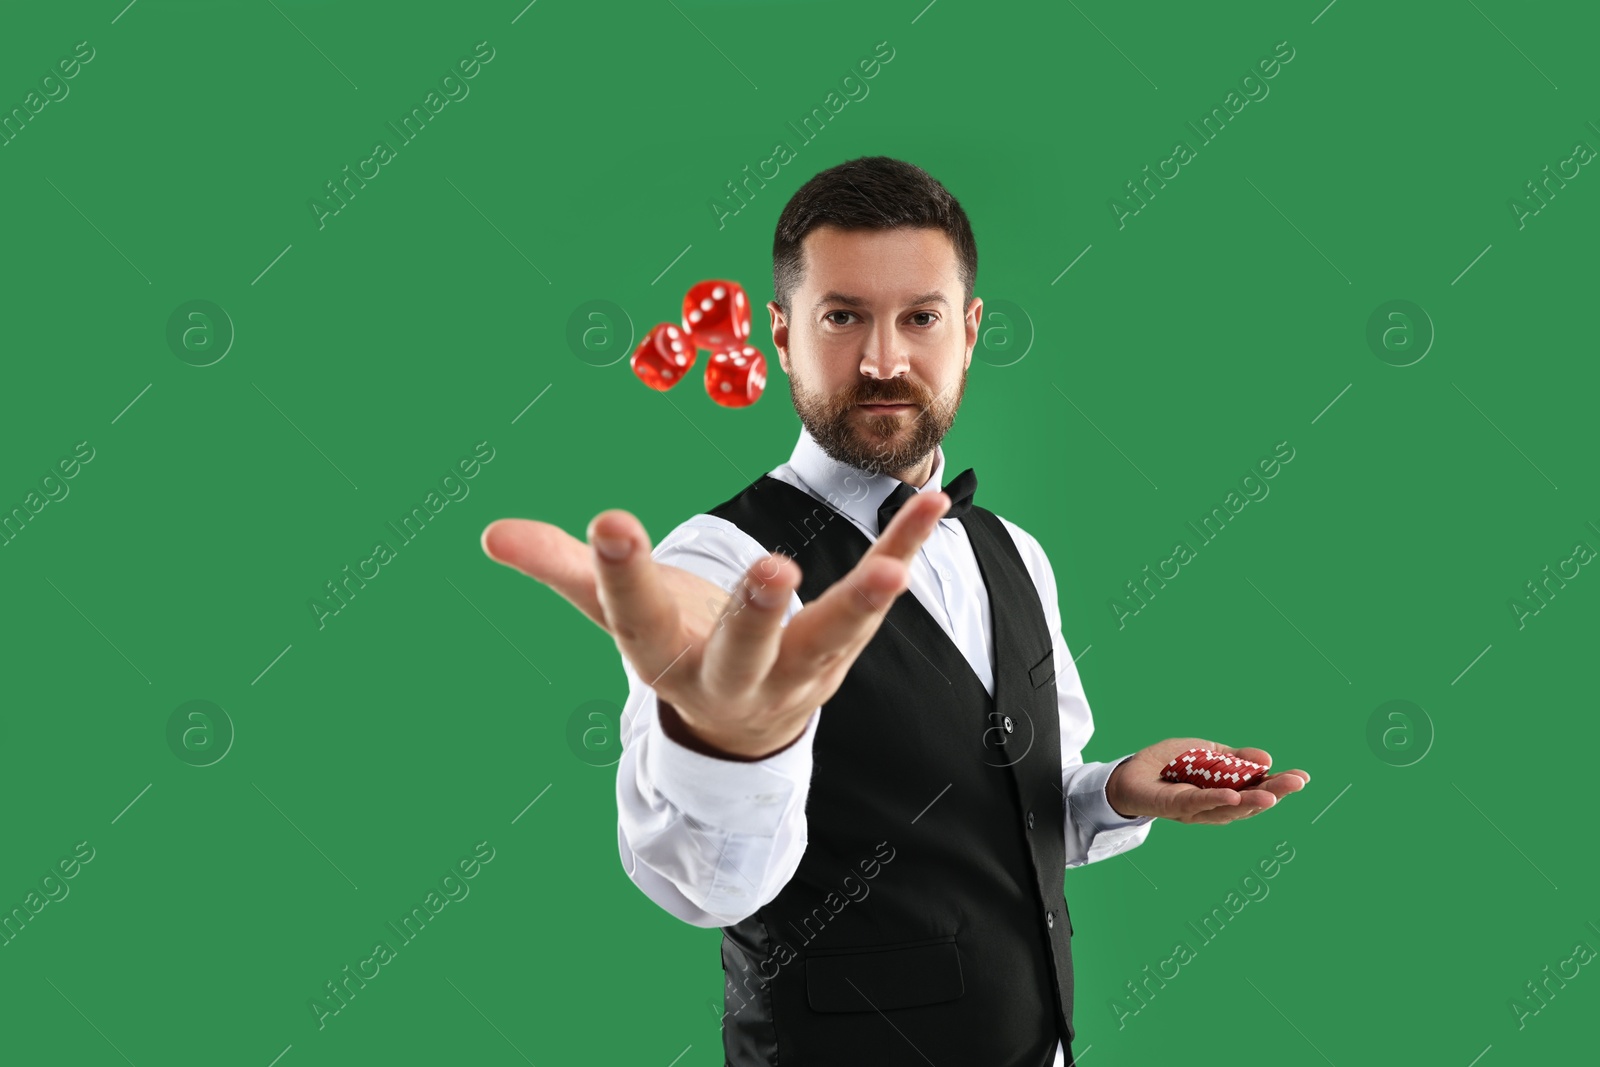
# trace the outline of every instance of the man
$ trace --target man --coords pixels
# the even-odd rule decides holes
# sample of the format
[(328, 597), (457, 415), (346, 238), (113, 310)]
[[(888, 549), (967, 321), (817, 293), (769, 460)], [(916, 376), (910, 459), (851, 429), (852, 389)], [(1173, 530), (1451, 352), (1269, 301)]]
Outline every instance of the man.
[(1267, 752), (1171, 738), (1110, 764), (1081, 761), (1093, 722), (1061, 629), (1053, 570), (1036, 539), (973, 501), (974, 473), (949, 478), (941, 443), (959, 408), (983, 310), (974, 294), (977, 250), (965, 212), (941, 184), (912, 164), (876, 156), (850, 161), (815, 175), (787, 204), (776, 227), (771, 332), (803, 429), (790, 460), (718, 506), (679, 524), (652, 553), (643, 526), (626, 510), (604, 510), (588, 526), (589, 546), (545, 523), (500, 519), (482, 535), (487, 554), (550, 585), (615, 638), (630, 685), (617, 786), (620, 854), (630, 878), (666, 911), (693, 925), (723, 927), (726, 1061), (742, 1065), (938, 1064), (1046, 1067), (1072, 1063), (1071, 921), (1063, 895), (1064, 870), (1138, 846), (1154, 818), (1217, 824), (1257, 814), (1310, 779), (1297, 769), (1240, 792), (1160, 781), (1159, 769), (1180, 752), (1201, 746), (1270, 764)]

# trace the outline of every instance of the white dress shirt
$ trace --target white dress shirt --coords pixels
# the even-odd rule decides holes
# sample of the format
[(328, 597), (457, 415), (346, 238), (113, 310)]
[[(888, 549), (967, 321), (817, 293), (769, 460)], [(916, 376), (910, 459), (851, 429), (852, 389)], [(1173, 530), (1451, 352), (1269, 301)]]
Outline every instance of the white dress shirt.
[[(625, 872), (644, 893), (673, 916), (699, 927), (734, 925), (776, 897), (797, 870), (807, 843), (806, 805), (813, 768), (812, 745), (822, 708), (813, 713), (802, 736), (787, 749), (760, 761), (721, 760), (692, 751), (664, 735), (659, 722), (656, 694), (622, 657), (630, 689), (621, 723), (623, 751), (618, 764), (619, 851)], [(1093, 720), (1073, 659), (1062, 636), (1055, 578), (1044, 551), (1032, 536), (1002, 518), (1035, 584), (1053, 641), (1065, 816), (1065, 855), (1068, 868), (1108, 858), (1143, 843), (1152, 818), (1122, 818), (1108, 804), (1104, 786), (1117, 762), (1084, 763), (1081, 754), (1093, 731)], [(967, 531), (958, 519), (940, 519), (910, 567), (908, 589), (953, 640), (992, 696), (994, 659), (989, 598)], [(872, 542), (878, 537), (876, 509), (901, 482), (888, 474), (872, 475), (831, 459), (804, 428), (789, 460), (769, 474), (835, 507)], [(768, 549), (728, 520), (699, 513), (677, 526), (654, 547), (652, 558), (696, 574), (731, 593)], [(945, 456), (939, 447), (931, 476), (917, 491), (938, 491), (945, 481)], [(783, 624), (804, 606), (796, 591), (784, 613)], [(1056, 1066), (1064, 1061), (1058, 1044)]]

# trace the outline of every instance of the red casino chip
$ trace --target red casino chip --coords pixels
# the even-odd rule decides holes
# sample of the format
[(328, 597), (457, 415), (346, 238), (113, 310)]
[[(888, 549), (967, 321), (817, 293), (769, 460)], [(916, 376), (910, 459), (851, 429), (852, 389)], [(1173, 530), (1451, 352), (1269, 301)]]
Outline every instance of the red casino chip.
[(1221, 788), (1244, 789), (1257, 785), (1267, 777), (1268, 767), (1240, 757), (1196, 747), (1174, 758), (1160, 773), (1162, 780), (1192, 784), (1202, 788)]

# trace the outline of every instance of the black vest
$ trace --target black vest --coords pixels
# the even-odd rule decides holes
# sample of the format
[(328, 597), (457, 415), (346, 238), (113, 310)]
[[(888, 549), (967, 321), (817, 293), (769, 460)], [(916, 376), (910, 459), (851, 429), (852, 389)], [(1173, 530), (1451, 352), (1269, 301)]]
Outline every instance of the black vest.
[[(806, 811), (808, 842), (797, 870), (776, 898), (736, 925), (724, 927), (721, 954), (725, 977), (724, 1047), (730, 1067), (831, 1067), (835, 1065), (1049, 1067), (1057, 1042), (1072, 1039), (1071, 925), (1064, 898), (1064, 813), (1052, 641), (1035, 585), (1003, 523), (976, 505), (962, 517), (990, 598), (996, 664), (992, 699), (960, 650), (910, 590), (903, 591), (833, 697), (824, 704), (814, 738), (814, 768)], [(808, 603), (849, 572), (870, 545), (852, 521), (800, 489), (766, 475), (713, 510), (767, 548), (793, 557), (802, 570), (799, 598)]]

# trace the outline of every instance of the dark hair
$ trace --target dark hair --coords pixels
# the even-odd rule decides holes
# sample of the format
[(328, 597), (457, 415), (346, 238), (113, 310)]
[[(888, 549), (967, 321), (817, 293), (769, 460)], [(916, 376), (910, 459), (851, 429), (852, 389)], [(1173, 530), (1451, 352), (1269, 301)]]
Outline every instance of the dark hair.
[(914, 164), (883, 156), (857, 158), (822, 171), (805, 183), (789, 200), (778, 219), (773, 248), (773, 274), (775, 301), (787, 317), (792, 295), (803, 279), (802, 241), (816, 227), (829, 223), (844, 229), (880, 230), (901, 227), (926, 227), (940, 230), (948, 236), (957, 254), (959, 277), (963, 293), (963, 308), (973, 297), (977, 267), (977, 248), (968, 217), (954, 196), (938, 181)]

